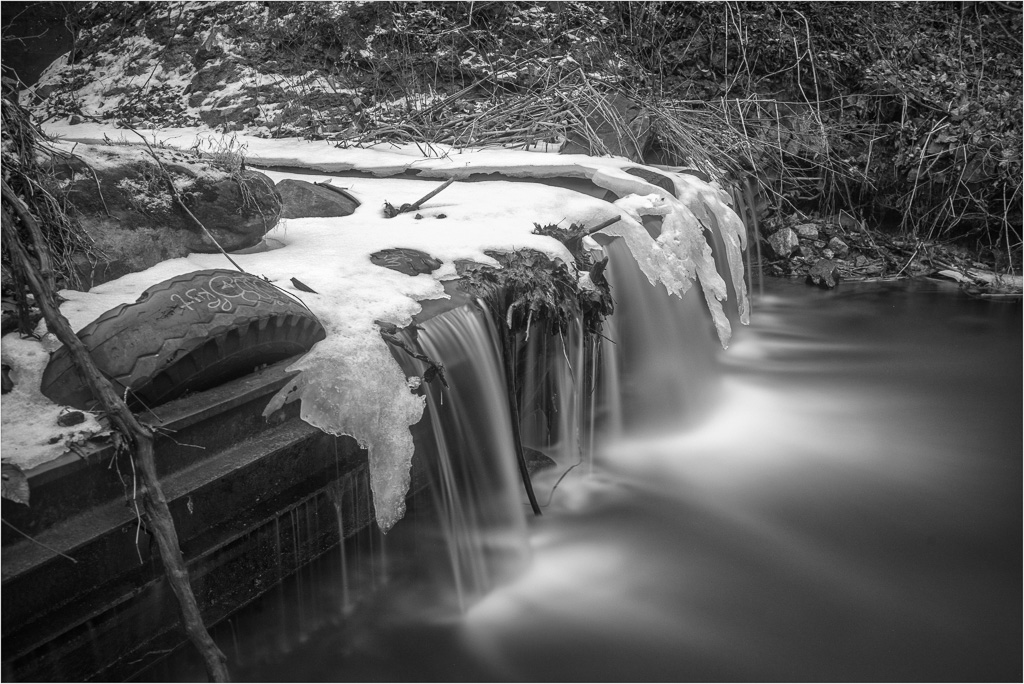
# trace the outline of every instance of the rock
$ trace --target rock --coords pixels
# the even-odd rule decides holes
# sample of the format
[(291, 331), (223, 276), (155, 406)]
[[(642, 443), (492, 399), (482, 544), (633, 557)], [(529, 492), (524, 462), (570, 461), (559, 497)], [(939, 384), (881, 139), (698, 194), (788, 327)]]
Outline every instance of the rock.
[(782, 257), (787, 258), (793, 254), (799, 246), (799, 240), (797, 235), (791, 228), (783, 228), (772, 234), (768, 239), (768, 243), (776, 254)]
[(276, 184), (276, 190), (280, 194), (282, 203), (281, 218), (318, 217), (337, 217), (351, 215), (359, 205), (358, 201), (346, 192), (340, 192), (302, 180), (285, 179)]
[(85, 421), (85, 416), (83, 412), (79, 411), (70, 411), (60, 415), (57, 420), (57, 424), (61, 427), (68, 427), (80, 424)]
[(556, 466), (556, 462), (545, 454), (533, 448), (524, 446), (523, 448), (524, 460), (526, 461), (527, 471), (531, 477), (537, 472), (544, 469)]
[(793, 230), (802, 238), (813, 239), (818, 238), (818, 229), (816, 225), (812, 223), (807, 223), (794, 226)]
[[(76, 157), (56, 159), (54, 165), (66, 199), (75, 208), (81, 225), (107, 259), (99, 264), (80, 258), (79, 274), (89, 286), (148, 268), (161, 261), (184, 256), (192, 252), (218, 252), (218, 248), (173, 197), (168, 188), (167, 177), (143, 145), (94, 145), (78, 144), (74, 150)], [(198, 218), (227, 252), (258, 245), (264, 234), (277, 223), (280, 213), (280, 199), (271, 180), (261, 173), (244, 169), (239, 159), (213, 163), (175, 149), (153, 148), (189, 211)]]
[(837, 256), (842, 257), (846, 255), (849, 251), (849, 247), (844, 241), (837, 237), (832, 237), (828, 243), (828, 248), (832, 250)]
[(639, 103), (623, 95), (616, 93), (604, 98), (603, 102), (591, 109), (587, 117), (587, 123), (598, 139), (595, 143), (576, 132), (570, 132), (567, 140), (560, 152), (564, 154), (585, 154), (622, 156), (637, 162), (643, 162), (643, 152), (651, 136), (650, 118)]
[(225, 52), (218, 39), (219, 28), (215, 26), (209, 33), (196, 52), (193, 58), (193, 63), (195, 67), (200, 67), (207, 62), (219, 57), (223, 56)]
[(422, 274), (431, 273), (442, 265), (441, 261), (423, 252), (408, 248), (391, 248), (372, 253), (370, 258), (372, 263), (411, 276)]
[[(202, 178), (196, 179), (193, 189), (193, 202), (185, 201), (190, 210), (214, 236), (226, 252), (253, 246), (258, 243), (267, 232), (276, 225), (280, 216), (281, 202), (271, 179), (263, 174), (255, 171), (243, 170), (238, 176), (212, 181)], [(188, 241), (190, 250), (198, 252), (219, 252), (218, 248), (201, 232)]]
[(857, 230), (861, 229), (861, 222), (851, 214), (841, 209), (839, 213), (833, 220), (833, 222), (837, 223), (844, 228), (848, 230)]
[(811, 268), (807, 278), (808, 283), (819, 286), (826, 289), (830, 289), (836, 287), (840, 277), (837, 264), (832, 259), (820, 259)]

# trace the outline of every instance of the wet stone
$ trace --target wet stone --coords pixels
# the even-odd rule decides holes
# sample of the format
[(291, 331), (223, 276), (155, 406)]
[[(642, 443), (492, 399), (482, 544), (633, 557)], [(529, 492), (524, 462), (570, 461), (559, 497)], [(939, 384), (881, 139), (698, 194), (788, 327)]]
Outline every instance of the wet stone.
[(86, 416), (80, 411), (70, 411), (59, 416), (57, 422), (60, 427), (70, 427), (84, 422)]
[(538, 450), (524, 446), (523, 451), (528, 473), (532, 476), (537, 472), (544, 469), (558, 465), (549, 457)]
[(370, 258), (372, 263), (411, 276), (430, 273), (436, 270), (442, 265), (441, 261), (423, 252), (408, 248), (390, 248), (373, 253)]
[(809, 283), (826, 289), (830, 289), (836, 287), (840, 276), (839, 275), (838, 265), (831, 259), (821, 259), (812, 266), (808, 274), (807, 279)]
[(799, 240), (797, 235), (791, 228), (784, 228), (771, 235), (768, 239), (769, 244), (777, 255), (783, 257), (788, 257), (794, 253), (799, 246)]

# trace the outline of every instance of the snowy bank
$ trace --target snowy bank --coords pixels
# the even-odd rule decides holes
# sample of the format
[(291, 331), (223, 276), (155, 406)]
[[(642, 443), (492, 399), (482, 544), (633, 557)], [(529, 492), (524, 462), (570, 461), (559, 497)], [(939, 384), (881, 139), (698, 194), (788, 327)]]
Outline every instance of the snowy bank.
[[(702, 230), (716, 224), (726, 244), (737, 292), (743, 292), (740, 250), (744, 233), (738, 218), (725, 204), (724, 193), (690, 176), (670, 173), (678, 198), (622, 169), (638, 166), (623, 159), (535, 153), (500, 149), (458, 150), (431, 145), (429, 157), (417, 146), (340, 149), (326, 142), (236, 137), (251, 164), (306, 169), (314, 174), (291, 171), (266, 171), (275, 182), (288, 178), (331, 182), (348, 190), (363, 203), (347, 217), (285, 219), (266, 236), (282, 246), (271, 251), (232, 256), (245, 271), (263, 277), (298, 297), (322, 320), (328, 336), (292, 367), (302, 373), (270, 403), (272, 407), (299, 397), (303, 419), (328, 433), (353, 436), (369, 453), (374, 500), (381, 529), (388, 530), (403, 514), (413, 448), (409, 427), (421, 419), (425, 400), (409, 392), (408, 380), (379, 335), (378, 321), (406, 327), (421, 308), (420, 301), (447, 297), (441, 282), (454, 277), (457, 259), (496, 265), (484, 252), (535, 249), (572, 266), (572, 257), (558, 240), (533, 234), (534, 224), (598, 223), (615, 216), (622, 218), (603, 232), (624, 238), (648, 278), (681, 295), (695, 281), (700, 282), (724, 345), (731, 334), (720, 301), (726, 298), (725, 282), (717, 272)], [(198, 270), (229, 267), (222, 255), (194, 254), (95, 287), (91, 292), (64, 291), (62, 311), (76, 331), (116, 305), (135, 301), (145, 289), (165, 279)], [(3, 396), (3, 457), (28, 469), (63, 453), (64, 443), (42, 444), (52, 436), (43, 435), (27, 444), (14, 438), (23, 432), (21, 415), (12, 405), (20, 394)], [(401, 247), (424, 251), (443, 263), (434, 273), (410, 276), (371, 264), (370, 255), (384, 249)], [(136, 138), (131, 132), (86, 124), (50, 126), (46, 132), (64, 137), (59, 145)], [(622, 198), (614, 204), (589, 194), (550, 184), (511, 181), (502, 178), (554, 178), (584, 178)], [(472, 177), (475, 182), (456, 182), (422, 206), (419, 212), (384, 218), (381, 206), (416, 201), (438, 184), (431, 179)], [(193, 129), (142, 131), (150, 140), (185, 149), (209, 140), (214, 134)], [(17, 361), (27, 344), (4, 339), (4, 355), (15, 367), (39, 367)], [(640, 222), (644, 213), (663, 216), (662, 236), (653, 240)], [(373, 176), (331, 177), (326, 173), (359, 170)], [(311, 287), (317, 294), (296, 290), (292, 277)], [(746, 321), (745, 294), (738, 307)], [(493, 173), (495, 180), (475, 180)]]

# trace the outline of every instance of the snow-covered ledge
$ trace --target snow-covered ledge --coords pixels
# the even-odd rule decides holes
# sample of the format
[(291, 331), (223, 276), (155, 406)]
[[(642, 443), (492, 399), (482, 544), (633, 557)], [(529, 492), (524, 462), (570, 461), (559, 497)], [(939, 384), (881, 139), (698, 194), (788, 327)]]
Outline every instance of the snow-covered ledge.
[[(625, 159), (551, 154), (505, 149), (459, 150), (437, 145), (380, 145), (368, 148), (339, 148), (329, 142), (232, 136), (230, 141), (213, 132), (194, 129), (140, 131), (149, 141), (184, 149), (235, 145), (253, 165), (307, 169), (310, 173), (267, 171), (275, 182), (288, 178), (335, 183), (363, 202), (351, 217), (284, 219), (267, 235), (282, 247), (268, 252), (234, 255), (241, 267), (299, 296), (322, 321), (329, 335), (292, 368), (302, 371), (290, 399), (301, 398), (303, 419), (329, 433), (352, 436), (369, 451), (375, 502), (381, 528), (387, 530), (399, 519), (413, 451), (409, 428), (423, 416), (423, 398), (410, 393), (405, 376), (378, 333), (377, 320), (404, 328), (421, 309), (420, 301), (447, 297), (442, 283), (455, 277), (457, 259), (496, 265), (486, 251), (538, 250), (573, 267), (571, 256), (558, 240), (533, 234), (534, 224), (597, 224), (617, 215), (622, 219), (602, 232), (623, 238), (647, 277), (680, 295), (699, 282), (724, 346), (732, 334), (721, 304), (727, 293), (724, 277), (731, 277), (740, 299), (738, 306), (743, 323), (748, 318), (740, 252), (744, 237), (743, 226), (720, 189), (689, 175), (660, 171), (673, 180), (676, 196), (624, 170), (637, 165)], [(221, 255), (194, 254), (100, 285), (89, 292), (65, 291), (62, 309), (76, 331), (116, 305), (135, 301), (146, 288), (166, 279), (197, 270), (226, 267)], [(370, 254), (396, 246), (420, 250), (443, 262), (432, 274), (409, 276), (372, 264)], [(69, 149), (77, 142), (139, 142), (134, 132), (95, 124), (53, 124), (45, 129)], [(433, 187), (422, 179), (472, 177), (474, 182), (453, 184), (416, 212), (385, 219), (381, 206), (415, 201)], [(585, 178), (621, 198), (615, 203), (551, 184), (514, 182), (508, 178)], [(3, 397), (4, 457), (17, 463), (39, 458), (39, 451), (7, 439), (21, 428), (8, 420), (8, 399)], [(731, 274), (719, 274), (702, 231), (717, 228), (725, 242)], [(18, 370), (18, 382), (39, 384), (22, 357), (25, 345), (4, 341), (4, 360)], [(659, 239), (651, 239), (640, 220), (644, 214), (661, 215), (663, 228)], [(358, 170), (372, 175), (338, 178), (329, 173)], [(297, 278), (318, 294), (297, 290), (290, 279)], [(475, 180), (492, 173), (495, 180)]]

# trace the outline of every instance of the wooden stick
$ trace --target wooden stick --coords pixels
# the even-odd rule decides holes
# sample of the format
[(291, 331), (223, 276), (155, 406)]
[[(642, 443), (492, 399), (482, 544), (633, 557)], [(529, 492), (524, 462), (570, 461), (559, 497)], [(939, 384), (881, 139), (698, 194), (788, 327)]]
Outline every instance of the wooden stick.
[(36, 249), (36, 253), (40, 264), (39, 273), (52, 291), (56, 291), (53, 269), (49, 251), (46, 247), (46, 242), (38, 222), (25, 205), (4, 180), (2, 186), (2, 198), (13, 210), (28, 232)]
[(358, 199), (345, 190), (336, 186), (334, 186), (329, 182), (314, 182), (314, 185), (320, 186), (344, 197), (350, 201), (354, 202), (358, 206), (361, 204)]
[[(152, 432), (137, 420), (96, 365), (82, 341), (78, 338), (56, 304), (53, 290), (33, 262), (14, 227), (13, 220), (5, 212), (2, 223), (3, 239), (13, 258), (20, 263), (30, 287), (50, 329), (67, 348), (76, 366), (85, 378), (93, 394), (117, 428), (134, 448), (133, 458), (142, 476), (141, 496), (148, 519), (148, 527), (153, 532), (169, 583), (177, 598), (185, 631), (204, 659), (210, 679), (217, 682), (229, 681), (226, 658), (210, 636), (205, 626), (189, 581), (188, 572), (181, 553), (174, 523), (158, 478), (155, 462)], [(27, 217), (34, 221), (28, 208), (3, 181), (3, 196), (20, 218)], [(34, 245), (41, 262), (48, 250), (44, 241)]]
[(386, 218), (392, 218), (402, 213), (407, 213), (419, 209), (421, 205), (435, 196), (453, 183), (456, 179), (451, 177), (440, 186), (436, 188), (420, 199), (411, 204), (403, 204), (398, 209), (388, 203), (385, 204), (384, 214)]
[(603, 221), (592, 228), (586, 229), (585, 235), (590, 235), (594, 233), (612, 225), (621, 220), (621, 216), (617, 215)]
[(513, 439), (513, 445), (516, 453), (517, 463), (528, 499), (534, 514), (540, 516), (542, 512), (533, 489), (521, 436), (521, 421), (518, 405), (518, 397), (515, 380), (515, 335), (505, 326), (498, 326), (500, 339), (503, 352), (507, 389), (508, 403), (511, 415)]
[(408, 209), (402, 208), (405, 212), (418, 210), (421, 205), (435, 196), (452, 184), (456, 179), (454, 178), (450, 178), (441, 185), (430, 192), (419, 200), (410, 205)]

